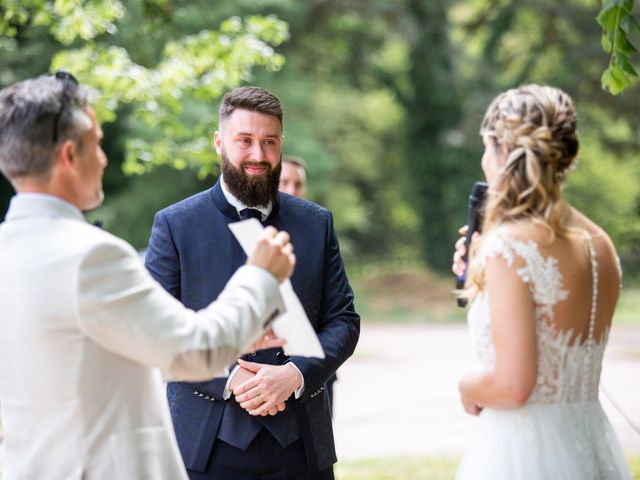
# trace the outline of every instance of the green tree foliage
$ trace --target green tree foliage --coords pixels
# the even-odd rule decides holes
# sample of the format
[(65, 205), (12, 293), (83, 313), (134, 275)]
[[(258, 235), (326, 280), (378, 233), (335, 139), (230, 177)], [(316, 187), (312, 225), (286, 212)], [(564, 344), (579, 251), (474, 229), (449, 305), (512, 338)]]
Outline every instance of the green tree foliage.
[[(30, 1), (6, 0), (0, 6), (0, 45), (2, 49), (4, 70), (0, 75), (0, 83), (4, 85), (60, 68), (72, 71), (80, 81), (93, 87), (99, 93), (93, 105), (107, 133), (105, 147), (112, 164), (105, 178), (107, 202), (95, 215), (106, 219), (105, 227), (136, 242), (139, 247), (146, 244), (152, 213), (176, 198), (165, 188), (157, 188), (156, 184), (166, 179), (165, 173), (150, 177), (148, 181), (132, 183), (125, 175), (148, 173), (161, 165), (184, 171), (188, 166), (201, 179), (216, 172), (216, 161), (210, 145), (212, 120), (216, 115), (215, 102), (225, 91), (251, 79), (252, 69), (262, 66), (272, 71), (280, 69), (285, 59), (273, 49), (288, 38), (287, 25), (273, 16), (248, 15), (245, 19), (230, 15), (226, 19), (213, 15), (205, 2), (172, 2), (165, 0), (131, 0), (125, 4), (115, 0), (97, 2), (80, 0)], [(146, 185), (150, 191), (142, 196), (149, 200), (133, 203), (130, 196), (141, 193), (140, 183)], [(129, 230), (130, 218), (148, 219)], [(0, 188), (5, 203), (10, 189), (4, 183)], [(200, 185), (194, 178), (191, 189), (181, 190), (190, 193)], [(120, 201), (119, 194), (129, 199)]]
[(640, 36), (640, 25), (634, 17), (632, 12), (634, 0), (606, 0), (598, 15), (597, 20), (603, 30), (602, 39), (602, 48), (610, 55), (608, 67), (603, 73), (601, 79), (602, 87), (607, 89), (616, 96), (638, 80), (638, 74), (633, 65), (633, 56), (638, 53), (630, 38)]
[(2, 85), (58, 67), (66, 67), (102, 93), (96, 105), (105, 124), (106, 148), (112, 164), (105, 178), (107, 201), (93, 216), (105, 220), (105, 227), (142, 247), (146, 243), (153, 211), (210, 185), (219, 167), (210, 139), (216, 124), (216, 104), (222, 92), (247, 81), (262, 85), (279, 95), (285, 106), (285, 152), (304, 157), (309, 165), (310, 198), (332, 209), (347, 262), (425, 261), (433, 267), (447, 271), (458, 226), (465, 222), (467, 196), (473, 181), (482, 178), (480, 163), (482, 144), (477, 131), (486, 106), (498, 92), (527, 82), (556, 84), (571, 94), (578, 105), (582, 143), (579, 166), (569, 177), (568, 198), (611, 232), (629, 273), (640, 264), (640, 201), (638, 164), (640, 109), (632, 88), (614, 97), (601, 88), (602, 71), (608, 60), (624, 71), (622, 59), (633, 65), (632, 50), (613, 36), (608, 57), (597, 39), (621, 28), (631, 46), (635, 40), (632, 20), (611, 20), (615, 7), (631, 14), (630, 1), (568, 0), (436, 0), (231, 0), (212, 4), (206, 0), (50, 1), (9, 1), (0, 5), (0, 42), (5, 67), (0, 73)]
[[(268, 78), (262, 73), (258, 78), (273, 86), (283, 99), (287, 108), (286, 147), (307, 158), (311, 168), (311, 192), (316, 200), (334, 210), (343, 245), (361, 261), (372, 261), (381, 258), (415, 262), (416, 257), (426, 259), (430, 265), (443, 269), (449, 265), (451, 248), (459, 225), (464, 221), (468, 185), (479, 172), (475, 164), (467, 170), (468, 150), (456, 148), (457, 134), (453, 130), (461, 114), (458, 105), (460, 91), (455, 74), (454, 51), (449, 42), (446, 13), (448, 1), (393, 1), (375, 0), (371, 1), (319, 1), (280, 10), (277, 15), (291, 25), (291, 39), (280, 50), (288, 60), (282, 71)], [(315, 141), (302, 144), (303, 139), (311, 137)]]
[(75, 0), (56, 0), (52, 1), (38, 0), (2, 0), (2, 17), (0, 21), (0, 36), (8, 38), (16, 38), (25, 27), (47, 27), (55, 40), (65, 45), (69, 45), (77, 39), (89, 41), (106, 32), (112, 33), (116, 31), (116, 21), (124, 16), (125, 11), (121, 2), (117, 0), (103, 0), (98, 2)]
[(93, 105), (102, 121), (115, 121), (118, 110), (124, 105), (129, 105), (129, 121), (137, 134), (129, 139), (126, 146), (127, 155), (124, 167), (126, 174), (141, 174), (163, 164), (179, 170), (192, 166), (203, 177), (212, 172), (213, 162), (206, 133), (214, 113), (211, 108), (197, 108), (202, 103), (213, 105), (212, 100), (219, 98), (226, 91), (251, 78), (251, 69), (261, 64), (272, 70), (280, 69), (284, 61), (282, 56), (274, 52), (272, 45), (278, 45), (287, 38), (287, 26), (274, 17), (251, 16), (244, 21), (235, 16), (222, 22), (218, 31), (205, 30), (167, 42), (162, 50), (159, 61), (151, 67), (146, 67), (132, 60), (126, 49), (115, 45), (91, 44), (75, 49), (61, 51), (53, 58), (52, 67), (72, 69), (81, 81), (97, 88), (102, 94)]
[[(291, 25), (291, 41), (284, 44), (280, 51), (288, 58), (283, 70), (274, 75), (259, 73), (259, 81), (278, 94), (285, 104), (285, 150), (305, 157), (310, 169), (310, 197), (334, 211), (343, 250), (348, 259), (363, 262), (415, 259), (418, 253), (420, 220), (411, 201), (411, 183), (404, 160), (405, 112), (396, 95), (387, 85), (377, 80), (377, 69), (393, 65), (402, 70), (406, 65), (406, 49), (383, 18), (365, 15), (366, 5), (355, 7), (339, 2), (320, 2), (277, 13)], [(394, 13), (382, 2), (368, 5), (375, 11)]]

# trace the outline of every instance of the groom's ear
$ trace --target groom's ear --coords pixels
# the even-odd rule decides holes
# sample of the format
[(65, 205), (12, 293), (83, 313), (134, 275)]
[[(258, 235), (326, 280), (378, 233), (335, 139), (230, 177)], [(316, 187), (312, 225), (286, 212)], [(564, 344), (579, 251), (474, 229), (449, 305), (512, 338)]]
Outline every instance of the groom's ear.
[(218, 155), (222, 156), (222, 135), (220, 131), (216, 130), (214, 133), (213, 140), (214, 147)]
[(75, 143), (71, 140), (65, 140), (60, 147), (59, 152), (57, 158), (57, 164), (64, 169), (70, 168), (74, 166), (74, 156), (76, 152), (76, 147)]

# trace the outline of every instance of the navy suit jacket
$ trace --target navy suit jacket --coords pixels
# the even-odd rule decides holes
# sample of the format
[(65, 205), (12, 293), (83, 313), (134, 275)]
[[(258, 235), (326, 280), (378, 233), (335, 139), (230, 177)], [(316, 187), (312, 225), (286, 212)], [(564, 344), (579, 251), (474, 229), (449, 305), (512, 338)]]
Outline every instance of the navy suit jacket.
[[(287, 409), (293, 409), (304, 444), (309, 467), (312, 472), (329, 468), (336, 460), (331, 420), (331, 411), (326, 382), (353, 352), (358, 341), (360, 319), (354, 309), (353, 294), (345, 272), (330, 212), (314, 203), (280, 192), (270, 215), (264, 224), (289, 232), (297, 260), (291, 282), (322, 344), (326, 358), (287, 357), (279, 348), (259, 352), (248, 360), (261, 363), (278, 364), (293, 361), (304, 376), (305, 389), (302, 396), (294, 401), (292, 396), (287, 403)], [(219, 181), (213, 187), (158, 212), (155, 217), (145, 263), (149, 271), (168, 291), (186, 306), (195, 310), (205, 307), (218, 296), (231, 276), (247, 259), (227, 224), (239, 221), (236, 209), (227, 202)], [(219, 378), (203, 383), (170, 383), (167, 390), (169, 403), (179, 446), (187, 469), (204, 472), (213, 447), (224, 408), (229, 408), (233, 398), (225, 401), (222, 397), (227, 378)], [(269, 421), (280, 421), (278, 414)]]

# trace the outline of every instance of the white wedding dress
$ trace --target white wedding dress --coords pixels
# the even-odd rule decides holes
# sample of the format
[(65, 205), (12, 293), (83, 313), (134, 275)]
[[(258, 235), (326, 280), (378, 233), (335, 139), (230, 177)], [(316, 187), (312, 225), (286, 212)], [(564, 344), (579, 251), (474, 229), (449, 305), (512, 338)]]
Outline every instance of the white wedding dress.
[[(574, 479), (578, 480), (601, 479), (631, 479), (621, 446), (599, 402), (598, 394), (603, 355), (607, 338), (605, 330), (597, 342), (594, 338), (598, 284), (598, 266), (592, 239), (587, 239), (591, 261), (593, 280), (591, 314), (587, 339), (575, 342), (571, 329), (563, 331), (556, 328), (553, 319), (555, 305), (568, 297), (556, 257), (542, 255), (536, 243), (519, 241), (498, 229), (488, 234), (479, 253), (481, 262), (485, 263), (488, 258), (502, 256), (512, 268), (518, 262), (517, 275), (528, 284), (536, 304), (538, 359), (538, 375), (535, 387), (527, 402), (519, 408), (506, 410), (486, 408), (479, 415), (474, 434), (465, 452), (457, 473), (458, 479)], [(468, 319), (471, 335), (483, 368), (491, 369), (495, 356), (491, 333), (489, 304), (486, 292), (481, 292), (474, 300), (469, 310)]]

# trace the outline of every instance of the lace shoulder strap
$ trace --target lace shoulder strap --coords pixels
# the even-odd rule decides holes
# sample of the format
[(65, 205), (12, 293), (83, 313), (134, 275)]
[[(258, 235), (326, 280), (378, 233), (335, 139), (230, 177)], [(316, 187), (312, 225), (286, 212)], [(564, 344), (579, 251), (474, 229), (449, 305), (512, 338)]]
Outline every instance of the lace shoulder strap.
[(516, 273), (524, 282), (528, 284), (536, 304), (542, 307), (544, 313), (551, 315), (552, 308), (555, 304), (568, 297), (568, 292), (563, 287), (563, 281), (557, 259), (551, 256), (545, 258), (541, 253), (537, 243), (532, 240), (525, 241), (514, 238), (504, 229), (499, 228), (488, 233), (482, 244), (479, 261), (482, 269), (486, 267), (486, 260), (500, 256), (505, 259), (510, 267), (514, 266), (518, 257), (523, 260), (523, 264), (516, 269)]

